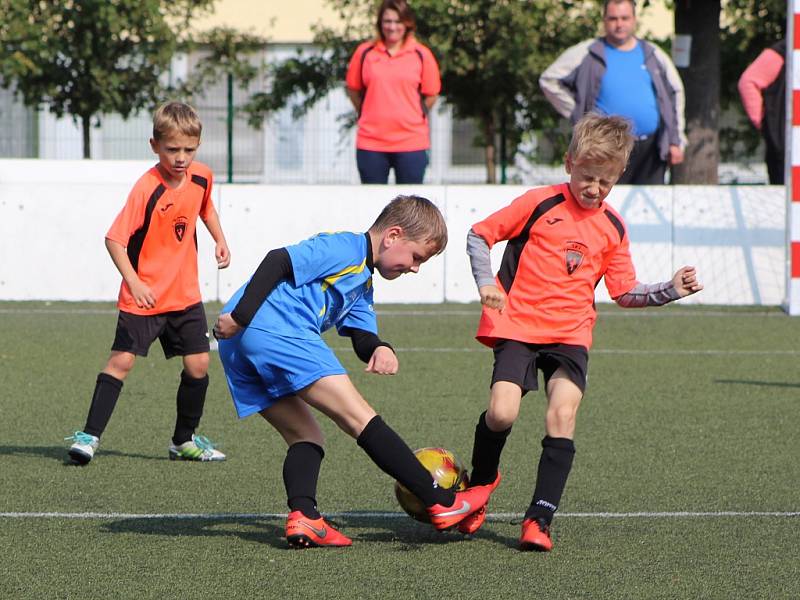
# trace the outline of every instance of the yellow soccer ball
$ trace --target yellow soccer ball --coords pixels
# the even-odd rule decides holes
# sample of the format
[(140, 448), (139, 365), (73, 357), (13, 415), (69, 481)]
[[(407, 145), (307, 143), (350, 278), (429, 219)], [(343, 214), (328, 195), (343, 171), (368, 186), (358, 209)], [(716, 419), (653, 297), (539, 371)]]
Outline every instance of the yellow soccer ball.
[[(439, 487), (456, 491), (462, 491), (468, 487), (468, 474), (454, 454), (446, 449), (438, 447), (427, 447), (416, 450), (414, 453), (417, 458), (430, 473)], [(395, 481), (395, 495), (402, 509), (410, 516), (420, 522), (429, 523), (430, 519), (425, 506), (420, 499), (399, 483)]]

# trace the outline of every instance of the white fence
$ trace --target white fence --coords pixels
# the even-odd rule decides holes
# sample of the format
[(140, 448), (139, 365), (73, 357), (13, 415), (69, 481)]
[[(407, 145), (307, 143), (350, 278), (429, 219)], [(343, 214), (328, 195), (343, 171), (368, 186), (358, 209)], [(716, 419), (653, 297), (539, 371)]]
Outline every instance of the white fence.
[[(415, 193), (429, 198), (441, 208), (448, 222), (450, 241), (447, 250), (424, 265), (418, 275), (406, 275), (390, 285), (376, 276), (376, 299), (380, 302), (468, 302), (478, 299), (465, 251), (465, 236), (471, 225), (509, 202), (528, 188), (515, 186), (340, 186), (215, 185), (214, 198), (232, 254), (232, 267), (218, 272), (213, 255), (213, 242), (201, 224), (198, 228), (201, 288), (205, 300), (226, 300), (252, 272), (269, 249), (293, 243), (320, 231), (367, 229), (385, 203), (399, 193)], [(786, 214), (784, 187), (758, 186), (620, 186), (614, 189), (608, 201), (620, 211), (627, 223), (639, 280), (646, 282), (664, 281), (683, 264), (696, 265), (706, 290), (682, 302), (740, 305), (779, 305), (785, 301), (786, 273)], [(151, 162), (0, 160), (0, 300), (114, 300), (121, 280), (104, 248), (104, 235), (124, 201), (133, 182), (150, 166)], [(598, 287), (598, 302), (610, 301), (603, 285)], [(494, 250), (492, 259), (499, 262), (501, 247)]]

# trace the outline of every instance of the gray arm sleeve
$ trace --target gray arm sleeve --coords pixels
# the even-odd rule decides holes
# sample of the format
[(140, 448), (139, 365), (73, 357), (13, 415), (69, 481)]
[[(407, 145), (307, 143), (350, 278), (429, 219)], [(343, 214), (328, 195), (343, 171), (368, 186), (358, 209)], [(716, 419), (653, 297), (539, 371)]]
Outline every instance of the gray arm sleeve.
[(645, 284), (639, 283), (630, 291), (615, 298), (614, 299), (617, 304), (625, 308), (636, 308), (648, 306), (660, 306), (679, 299), (680, 297), (671, 280), (654, 284)]
[(479, 288), (485, 285), (496, 285), (495, 278), (492, 271), (489, 246), (483, 238), (470, 229), (467, 238), (467, 253), (469, 257), (473, 276), (476, 283)]

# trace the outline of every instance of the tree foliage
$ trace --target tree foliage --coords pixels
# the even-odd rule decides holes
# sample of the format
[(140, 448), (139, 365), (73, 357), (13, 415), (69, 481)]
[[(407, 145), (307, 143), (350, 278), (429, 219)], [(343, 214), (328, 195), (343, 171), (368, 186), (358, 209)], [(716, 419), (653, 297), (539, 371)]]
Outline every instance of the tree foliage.
[[(538, 76), (564, 48), (596, 33), (600, 15), (598, 3), (591, 0), (415, 0), (413, 7), (416, 17), (418, 39), (430, 47), (439, 61), (443, 83), (442, 96), (459, 118), (475, 120), (481, 133), (479, 141), (486, 149), (487, 181), (495, 181), (496, 143), (498, 136), (506, 140), (509, 159), (516, 151), (519, 143), (526, 131), (553, 128), (557, 122), (557, 115), (544, 99), (538, 88)], [(314, 55), (299, 55), (275, 67), (272, 72), (270, 91), (255, 98), (250, 108), (255, 122), (293, 102), (297, 113), (306, 110), (335, 87), (342, 85), (348, 60), (358, 41), (375, 36), (376, 3), (371, 0), (328, 0), (345, 24), (342, 30), (318, 29), (314, 41), (321, 51)]]
[(690, 62), (687, 66), (679, 66), (678, 70), (683, 80), (686, 93), (685, 114), (688, 145), (684, 150), (684, 161), (672, 167), (672, 181), (679, 184), (717, 184), (719, 159), (720, 55), (720, 24), (721, 0), (708, 0), (698, 3), (687, 0), (675, 0), (675, 34), (690, 36), (691, 42)]
[(201, 57), (185, 81), (181, 82), (179, 89), (182, 94), (189, 97), (202, 96), (207, 87), (229, 77), (238, 85), (245, 88), (258, 77), (264, 74), (265, 68), (263, 64), (250, 60), (266, 47), (268, 40), (260, 36), (243, 32), (227, 27), (217, 27), (200, 34), (180, 45), (185, 53), (199, 52)]
[(83, 127), (83, 157), (90, 157), (90, 126), (99, 123), (102, 114), (116, 113), (125, 118), (157, 102), (162, 88), (159, 80), (168, 70), (186, 24), (193, 15), (210, 7), (213, 0), (42, 0), (34, 2), (19, 0), (0, 0), (0, 83), (15, 90), (27, 106), (47, 107), (57, 116), (69, 115)]
[[(786, 0), (725, 0), (721, 5), (719, 27), (709, 28), (702, 32), (701, 45), (709, 43), (708, 36), (717, 36), (719, 44), (719, 67), (705, 74), (705, 80), (698, 85), (697, 95), (705, 94), (706, 89), (712, 87), (719, 90), (719, 99), (715, 109), (721, 116), (717, 126), (719, 130), (719, 156), (724, 161), (732, 161), (753, 155), (761, 140), (759, 133), (752, 127), (742, 108), (737, 88), (738, 79), (743, 71), (762, 50), (771, 46), (786, 35)], [(707, 8), (706, 3), (687, 2), (680, 8), (688, 14), (686, 20), (690, 22), (699, 17), (692, 16), (694, 12), (701, 13)], [(671, 40), (655, 40), (668, 51)], [(677, 0), (666, 0), (669, 9), (675, 9)], [(692, 124), (688, 123), (690, 136)], [(699, 56), (700, 61), (706, 57)], [(690, 91), (687, 86), (687, 96)]]
[(417, 0), (414, 6), (417, 11), (420, 35), (436, 50), (442, 70), (443, 95), (459, 117), (472, 119), (480, 125), (481, 141), (486, 149), (487, 181), (494, 181), (495, 135), (499, 133), (506, 141), (510, 156), (515, 153), (524, 133), (533, 130), (552, 130), (558, 122), (558, 116), (540, 92), (538, 82), (540, 74), (566, 47), (595, 34), (600, 16), (597, 3), (577, 1), (568, 2), (501, 0)]

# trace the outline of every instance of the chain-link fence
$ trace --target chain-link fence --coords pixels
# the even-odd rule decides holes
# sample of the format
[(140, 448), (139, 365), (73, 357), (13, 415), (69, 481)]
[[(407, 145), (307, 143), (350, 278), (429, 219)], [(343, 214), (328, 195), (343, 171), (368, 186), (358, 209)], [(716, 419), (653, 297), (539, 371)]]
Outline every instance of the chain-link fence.
[[(275, 114), (259, 128), (251, 127), (238, 109), (263, 82), (256, 82), (248, 90), (234, 84), (230, 90), (225, 79), (208, 87), (193, 101), (205, 125), (198, 159), (210, 165), (218, 182), (257, 183), (352, 184), (359, 182), (355, 159), (355, 130), (343, 127), (353, 110), (343, 88), (336, 89), (303, 116), (295, 120), (289, 107)], [(39, 111), (23, 106), (10, 91), (0, 89), (0, 158), (80, 159), (83, 155), (81, 130), (70, 117), (58, 119), (44, 109)], [(483, 149), (475, 147), (478, 131), (473, 123), (456, 119), (441, 100), (430, 114), (431, 134), (430, 162), (425, 181), (432, 184), (481, 183), (486, 180)], [(116, 115), (103, 116), (91, 132), (91, 158), (113, 160), (154, 158), (148, 142), (152, 133), (151, 114), (142, 113), (125, 120)], [(564, 172), (561, 164), (545, 165), (532, 163), (533, 152), (522, 152), (507, 172), (509, 182), (536, 185), (564, 180)], [(735, 163), (720, 165), (720, 183), (766, 183), (766, 171), (759, 150), (755, 156), (744, 157)], [(271, 61), (292, 54), (294, 49), (284, 47), (281, 51), (270, 50)], [(201, 57), (195, 54), (186, 59), (184, 68), (189, 72)], [(548, 139), (531, 137), (528, 146), (547, 146)], [(230, 144), (228, 126), (231, 110), (233, 115)]]

